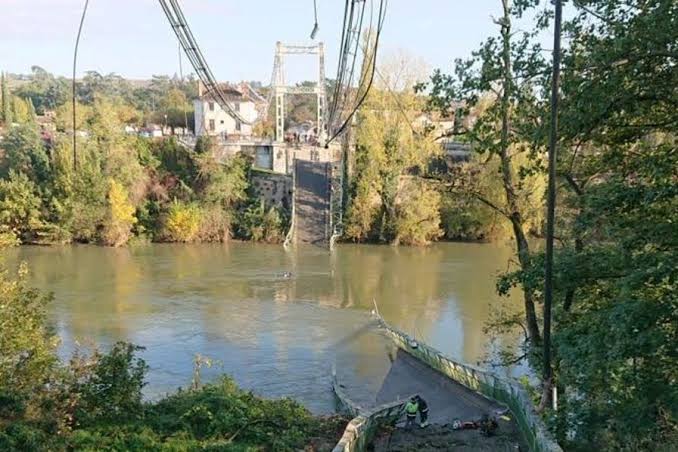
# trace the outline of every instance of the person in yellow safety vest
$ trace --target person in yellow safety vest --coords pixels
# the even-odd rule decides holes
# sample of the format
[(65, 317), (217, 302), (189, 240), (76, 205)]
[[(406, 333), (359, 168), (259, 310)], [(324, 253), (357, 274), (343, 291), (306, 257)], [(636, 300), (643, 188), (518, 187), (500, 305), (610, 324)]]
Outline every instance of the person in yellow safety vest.
[(412, 397), (407, 403), (405, 407), (406, 416), (407, 416), (406, 428), (409, 428), (415, 425), (416, 417), (419, 409), (416, 397)]

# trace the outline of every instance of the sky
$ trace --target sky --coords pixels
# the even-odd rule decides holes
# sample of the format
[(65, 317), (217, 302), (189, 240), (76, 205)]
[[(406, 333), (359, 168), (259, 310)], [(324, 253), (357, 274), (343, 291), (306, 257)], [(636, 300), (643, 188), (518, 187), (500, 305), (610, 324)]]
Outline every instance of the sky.
[[(270, 81), (276, 40), (291, 44), (307, 44), (313, 24), (313, 0), (180, 0), (188, 22), (218, 80), (258, 80), (266, 84)], [(157, 0), (90, 0), (79, 51), (78, 71), (95, 70), (104, 73), (114, 72), (131, 79), (148, 79), (154, 74), (173, 74), (179, 72), (178, 44)], [(454, 58), (466, 57), (483, 39), (498, 31), (491, 19), (500, 15), (501, 5), (500, 0), (389, 0), (380, 53), (385, 56), (403, 52), (420, 59), (430, 68), (439, 68), (450, 71)], [(84, 0), (0, 0), (0, 70), (16, 73), (28, 73), (34, 64), (60, 75), (69, 75), (72, 70), (73, 48)], [(326, 73), (331, 79), (336, 71), (337, 54), (343, 16), (344, 0), (318, 0), (320, 30), (316, 38), (326, 44)], [(289, 83), (313, 78), (313, 61), (302, 57), (292, 57), (286, 63)], [(188, 61), (184, 58), (184, 73), (188, 72)]]

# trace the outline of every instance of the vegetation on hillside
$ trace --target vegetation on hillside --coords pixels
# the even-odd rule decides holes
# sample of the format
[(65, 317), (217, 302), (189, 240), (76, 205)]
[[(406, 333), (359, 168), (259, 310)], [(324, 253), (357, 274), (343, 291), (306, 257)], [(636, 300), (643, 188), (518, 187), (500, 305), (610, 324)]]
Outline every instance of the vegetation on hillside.
[[(558, 390), (559, 410), (543, 407), (560, 443), (568, 450), (674, 450), (678, 445), (678, 320), (677, 281), (678, 217), (678, 156), (675, 133), (678, 72), (676, 68), (678, 4), (666, 0), (634, 1), (575, 1), (572, 18), (565, 24), (567, 48), (564, 53), (558, 171), (557, 237), (553, 339), (554, 381), (543, 384), (547, 390), (552, 382)], [(539, 33), (549, 25), (551, 8), (547, 2), (501, 0), (505, 15), (497, 21), (500, 35), (487, 39), (468, 61), (457, 61), (454, 75), (435, 72), (428, 86), (431, 109), (441, 111), (460, 104), (466, 119), (460, 133), (480, 155), (468, 175), (463, 167), (440, 181), (450, 190), (486, 205), (513, 228), (519, 266), (498, 281), (501, 294), (518, 285), (526, 297), (524, 318), (500, 318), (494, 327), (509, 328), (516, 325), (526, 333), (525, 351), (535, 369), (540, 369), (540, 324), (536, 309), (542, 301), (544, 256), (530, 247), (526, 237), (531, 230), (540, 233), (543, 204), (543, 167), (549, 123), (548, 96), (551, 70), (539, 41)], [(489, 195), (484, 181), (491, 175), (502, 181), (503, 198)], [(536, 17), (534, 30), (516, 32), (510, 24), (528, 15)]]
[[(124, 126), (140, 120), (149, 113), (135, 107), (145, 98), (136, 91), (129, 92), (126, 82), (118, 78), (108, 79), (89, 74), (84, 78), (77, 120), (79, 131), (77, 154), (73, 154), (72, 135), (58, 132), (71, 128), (72, 106), (67, 102), (56, 107), (55, 123), (57, 131), (47, 140), (33, 112), (20, 121), (18, 108), (10, 108), (4, 139), (0, 144), (0, 231), (7, 240), (41, 244), (79, 242), (122, 246), (134, 237), (156, 241), (185, 242), (224, 242), (231, 237), (268, 242), (281, 242), (287, 225), (287, 215), (275, 207), (265, 206), (266, 213), (257, 216), (259, 202), (249, 184), (250, 163), (244, 156), (222, 164), (216, 162), (210, 140), (200, 140), (195, 150), (187, 149), (172, 138), (156, 141), (125, 133)], [(59, 91), (62, 81), (36, 69), (30, 83), (23, 85), (7, 97), (14, 105), (35, 100), (43, 109), (63, 101)], [(158, 100), (166, 112), (178, 111), (186, 96), (177, 87), (170, 87)], [(159, 91), (168, 81), (163, 78), (154, 78), (150, 89)], [(265, 234), (259, 230), (265, 222)], [(3, 83), (3, 92), (9, 92)]]

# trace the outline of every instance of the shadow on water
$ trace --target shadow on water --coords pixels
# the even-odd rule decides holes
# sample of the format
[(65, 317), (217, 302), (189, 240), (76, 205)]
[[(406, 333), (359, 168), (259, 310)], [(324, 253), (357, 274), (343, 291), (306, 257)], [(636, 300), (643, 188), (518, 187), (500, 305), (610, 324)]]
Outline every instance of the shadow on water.
[(428, 248), (395, 248), (386, 246), (340, 245), (332, 255), (317, 247), (300, 247), (288, 253), (278, 246), (233, 243), (228, 245), (153, 245), (122, 249), (81, 246), (45, 248), (25, 247), (9, 251), (7, 261), (11, 266), (24, 259), (30, 265), (33, 284), (55, 294), (51, 317), (62, 341), (61, 356), (69, 355), (78, 341), (93, 342), (105, 347), (120, 339), (148, 347), (143, 356), (151, 366), (147, 396), (153, 397), (189, 383), (195, 352), (220, 361), (222, 366), (206, 372), (206, 378), (224, 372), (232, 374), (241, 385), (269, 397), (289, 396), (299, 399), (315, 412), (331, 412), (335, 406), (330, 389), (330, 364), (336, 360), (343, 381), (365, 394), (376, 393), (390, 366), (386, 341), (377, 333), (357, 334), (352, 341), (341, 341), (366, 324), (375, 299), (385, 319), (455, 358), (474, 363), (482, 357), (487, 340), (482, 331), (492, 303), (519, 306), (518, 299), (501, 300), (494, 292), (494, 280), (499, 271), (505, 270), (511, 255), (509, 248), (493, 245), (469, 244), (438, 244)]

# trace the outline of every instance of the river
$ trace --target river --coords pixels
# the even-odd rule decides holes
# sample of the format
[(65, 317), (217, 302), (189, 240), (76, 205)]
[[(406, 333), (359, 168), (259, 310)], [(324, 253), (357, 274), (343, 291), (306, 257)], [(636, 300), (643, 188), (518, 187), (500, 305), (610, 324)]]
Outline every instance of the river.
[(196, 352), (217, 361), (217, 365), (204, 371), (205, 380), (224, 372), (233, 376), (240, 385), (266, 397), (291, 396), (316, 413), (332, 412), (335, 404), (330, 388), (331, 363), (336, 362), (342, 381), (367, 395), (377, 390), (390, 364), (385, 341), (370, 329), (364, 329), (375, 301), (384, 319), (455, 358), (472, 364), (483, 358), (489, 341), (483, 330), (492, 303), (516, 310), (520, 304), (517, 295), (505, 300), (495, 294), (494, 283), (497, 273), (506, 269), (512, 253), (508, 247), (490, 244), (439, 243), (427, 248), (400, 248), (365, 245), (339, 245), (333, 254), (314, 247), (300, 247), (288, 253), (279, 246), (233, 243), (225, 245), (147, 245), (118, 249), (90, 246), (48, 247), (22, 247), (6, 251), (6, 263), (14, 267), (20, 260), (29, 263), (32, 284), (55, 294), (49, 315), (61, 340), (60, 355), (66, 359), (78, 344), (96, 344), (104, 348), (121, 339), (147, 347), (142, 356), (150, 366), (146, 396), (153, 398), (189, 384)]

